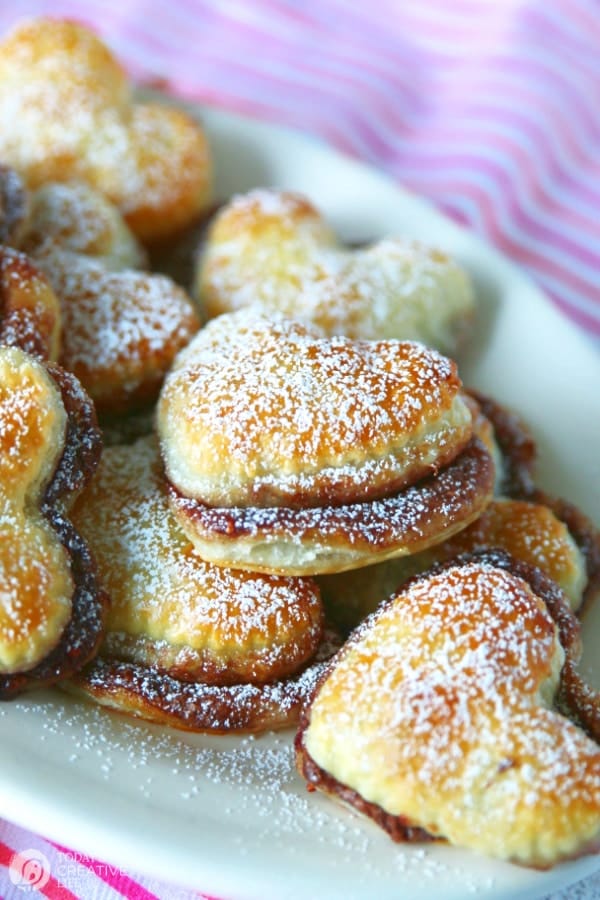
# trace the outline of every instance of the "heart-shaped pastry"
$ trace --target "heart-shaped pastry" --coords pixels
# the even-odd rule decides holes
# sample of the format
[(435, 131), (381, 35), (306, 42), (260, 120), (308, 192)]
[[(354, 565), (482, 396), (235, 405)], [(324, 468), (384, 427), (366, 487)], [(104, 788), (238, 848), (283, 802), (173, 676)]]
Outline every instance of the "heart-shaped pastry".
[(17, 348), (0, 347), (0, 588), (0, 697), (10, 696), (26, 688), (61, 680), (83, 665), (96, 650), (102, 634), (106, 598), (97, 581), (95, 567), (87, 547), (67, 517), (68, 505), (94, 472), (101, 448), (93, 407), (73, 377), (56, 368), (47, 368), (42, 362)]
[(167, 277), (139, 271), (134, 267), (144, 264), (145, 254), (116, 208), (96, 190), (81, 182), (47, 184), (31, 195), (29, 220), (23, 230), (21, 243), (50, 282), (60, 302), (62, 333), (59, 359), (62, 365), (77, 376), (103, 415), (121, 414), (154, 402), (163, 378), (177, 352), (187, 344), (200, 325), (199, 319), (186, 292)]
[(21, 233), (19, 248), (31, 256), (44, 256), (56, 248), (91, 257), (112, 270), (141, 269), (146, 267), (146, 254), (115, 206), (98, 191), (82, 181), (71, 181), (66, 183), (55, 182), (46, 184), (29, 194), (29, 211), (28, 220)]
[(397, 840), (444, 838), (453, 844), (529, 866), (546, 867), (571, 856), (597, 851), (600, 839), (600, 747), (555, 708), (565, 657), (556, 621), (539, 593), (537, 570), (532, 569), (533, 583), (489, 561), (473, 560), (411, 581), (350, 637), (318, 688), (297, 737), (298, 766), (311, 785), (341, 798), (372, 817)]
[(88, 28), (72, 21), (44, 18), (21, 21), (0, 43), (0, 159), (17, 169), (30, 188), (54, 181), (84, 180), (102, 192), (118, 206), (131, 228), (142, 240), (155, 241), (174, 234), (196, 218), (209, 203), (211, 171), (208, 146), (201, 126), (185, 113), (164, 105), (134, 102), (127, 75), (106, 46)]
[(303, 195), (264, 189), (234, 198), (217, 216), (209, 232), (196, 274), (196, 290), (207, 318), (253, 305), (263, 310), (314, 323), (327, 334), (369, 339), (395, 338), (421, 341), (453, 356), (470, 333), (475, 309), (474, 294), (467, 274), (444, 253), (406, 239), (390, 237), (360, 249), (343, 248), (316, 208)]
[(199, 558), (170, 510), (155, 436), (147, 436), (130, 445), (105, 448), (96, 477), (79, 498), (72, 512), (73, 522), (92, 546), (103, 582), (112, 599), (102, 656), (154, 666), (179, 679), (219, 684), (270, 681), (292, 674), (312, 657), (322, 638), (323, 616), (319, 592), (313, 580), (262, 575), (212, 566)]
[(493, 463), (480, 441), (473, 445), (473, 419), (454, 363), (420, 344), (390, 340), (377, 342), (321, 337), (317, 331), (298, 322), (242, 311), (211, 321), (177, 358), (164, 384), (158, 405), (157, 426), (174, 505), (181, 522), (203, 558), (222, 564), (298, 574), (331, 571), (424, 547), (465, 525), (483, 509), (493, 489)]
[(75, 681), (76, 689), (104, 704), (160, 722), (198, 731), (259, 730), (296, 723), (301, 702), (306, 699), (323, 667), (323, 612), (318, 588), (313, 580), (265, 575), (212, 566), (197, 556), (169, 507), (156, 440), (151, 435), (131, 445), (106, 448), (95, 479), (78, 500), (73, 512), (73, 521), (90, 544), (112, 603), (107, 622), (107, 633), (98, 657)]
[(120, 414), (154, 402), (164, 377), (178, 351), (188, 343), (199, 327), (199, 320), (186, 292), (167, 277), (134, 270), (110, 271), (102, 261), (80, 254), (54, 249), (50, 253), (37, 256), (36, 263), (46, 274), (60, 302), (62, 317), (61, 365), (75, 374), (93, 399), (100, 414)]

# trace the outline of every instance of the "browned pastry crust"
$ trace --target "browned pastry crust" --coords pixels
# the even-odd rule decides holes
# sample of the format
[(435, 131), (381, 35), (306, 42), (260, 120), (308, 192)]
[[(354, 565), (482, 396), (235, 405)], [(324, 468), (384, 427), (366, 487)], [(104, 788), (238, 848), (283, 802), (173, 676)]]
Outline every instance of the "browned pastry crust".
[(0, 165), (0, 244), (18, 246), (23, 228), (27, 221), (29, 213), (29, 198), (22, 180), (16, 171), (7, 166)]
[(90, 479), (99, 461), (101, 450), (101, 441), (93, 405), (75, 378), (57, 366), (49, 366), (48, 371), (59, 389), (67, 416), (67, 425), (63, 451), (53, 476), (46, 489), (41, 507), (42, 514), (50, 524), (68, 554), (74, 586), (71, 615), (57, 645), (42, 661), (28, 671), (0, 675), (0, 699), (11, 698), (25, 690), (55, 683), (74, 674), (95, 655), (102, 639), (109, 599), (99, 584), (95, 563), (88, 547), (68, 518), (68, 507), (73, 498)]
[[(583, 728), (593, 740), (600, 744), (600, 693), (587, 684), (578, 669), (582, 651), (581, 632), (581, 623), (564, 593), (554, 580), (537, 567), (520, 560), (501, 550), (486, 550), (462, 555), (433, 567), (430, 571), (440, 571), (461, 562), (478, 561), (485, 562), (518, 576), (529, 584), (537, 596), (542, 598), (558, 629), (559, 639), (565, 653), (565, 661), (562, 669), (557, 704), (569, 717)], [(425, 577), (427, 573), (423, 573), (414, 580)]]
[(162, 104), (135, 102), (126, 73), (110, 51), (90, 29), (74, 21), (40, 17), (19, 22), (0, 44), (0, 158), (16, 168), (31, 188), (53, 181), (84, 180), (102, 192), (121, 210), (132, 230), (144, 241), (154, 241), (178, 231), (194, 219), (211, 200), (211, 163), (207, 141), (200, 125), (184, 112)]
[(55, 361), (59, 354), (61, 319), (59, 302), (48, 280), (26, 255), (6, 246), (0, 245), (0, 344), (17, 347), (43, 359)]
[(101, 261), (109, 270), (138, 269), (147, 269), (147, 258), (146, 253), (129, 228), (117, 208), (99, 191), (80, 181), (46, 183), (32, 193), (29, 199), (30, 213), (19, 243), (19, 248), (34, 258), (47, 255), (54, 249), (65, 250)]
[(182, 681), (224, 684), (273, 682), (291, 676), (313, 658), (323, 636), (323, 611), (319, 591), (313, 580), (272, 576), (214, 566), (201, 559), (176, 522), (167, 499), (156, 440), (152, 436), (129, 446), (106, 448), (93, 481), (79, 497), (71, 513), (74, 524), (89, 543), (97, 561), (99, 574), (112, 601), (101, 656), (154, 668)]
[(353, 249), (341, 245), (321, 214), (304, 195), (286, 191), (261, 189), (233, 197), (216, 215), (203, 248), (196, 279), (196, 291), (208, 318), (253, 305), (269, 313), (274, 312), (315, 324), (327, 334), (369, 339), (394, 338), (417, 340), (453, 356), (472, 332), (476, 300), (467, 273), (443, 252), (403, 238), (391, 236), (368, 247)]
[(293, 320), (244, 310), (211, 321), (178, 357), (163, 386), (157, 410), (157, 425), (163, 458), (170, 480), (187, 496), (215, 506), (246, 507), (290, 506), (299, 508), (358, 502), (385, 496), (441, 468), (465, 448), (473, 432), (472, 411), (464, 399), (455, 362), (421, 345), (406, 341), (355, 341), (342, 337), (324, 338), (318, 331)]
[[(298, 730), (294, 739), (297, 767), (300, 775), (305, 779), (309, 793), (318, 790), (338, 800), (371, 819), (380, 827), (389, 834), (392, 840), (398, 843), (426, 843), (440, 840), (419, 826), (414, 824), (405, 816), (389, 814), (378, 805), (365, 800), (359, 793), (340, 782), (315, 763), (306, 750), (303, 743), (303, 735), (310, 721), (310, 713), (306, 705), (300, 714)], [(327, 675), (327, 669), (320, 677), (319, 682)], [(319, 688), (317, 683), (315, 690)]]
[(98, 658), (63, 686), (69, 691), (86, 696), (107, 707), (154, 722), (183, 730), (213, 734), (254, 733), (285, 728), (296, 725), (301, 711), (332, 654), (340, 645), (339, 639), (333, 632), (328, 631), (313, 661), (300, 672), (286, 679), (262, 685), (242, 684), (219, 686), (179, 681), (153, 668)]
[[(503, 570), (522, 579), (543, 602), (556, 624), (559, 638), (565, 656), (560, 678), (559, 690), (555, 703), (566, 715), (583, 728), (594, 741), (600, 742), (600, 693), (589, 688), (577, 669), (581, 652), (580, 625), (565, 596), (555, 583), (537, 568), (516, 560), (503, 551), (484, 551), (466, 555), (441, 563), (409, 580), (402, 588), (406, 590), (431, 576), (464, 564), (481, 563)], [(389, 834), (394, 841), (403, 842), (425, 841), (443, 839), (441, 835), (431, 833), (404, 815), (391, 815), (378, 804), (367, 801), (356, 791), (339, 781), (315, 762), (305, 746), (305, 735), (311, 720), (311, 702), (341, 659), (361, 637), (381, 612), (381, 608), (359, 627), (325, 669), (314, 690), (313, 696), (301, 716), (299, 728), (295, 740), (295, 747), (298, 771), (306, 779), (309, 791), (320, 790), (342, 801), (374, 821)], [(544, 868), (552, 862), (538, 860), (534, 864)], [(384, 607), (394, 603), (393, 596)], [(587, 852), (594, 852), (594, 848), (587, 847)], [(590, 791), (595, 790), (591, 781)]]
[(49, 279), (59, 299), (62, 313), (63, 333), (60, 363), (75, 374), (93, 399), (100, 414), (116, 415), (142, 408), (155, 400), (165, 375), (177, 354), (191, 339), (201, 323), (186, 293), (168, 278), (135, 270), (111, 271), (98, 259), (60, 249), (38, 257), (38, 263)]
[(587, 583), (583, 592), (582, 602), (577, 611), (580, 617), (584, 615), (586, 611), (595, 601), (600, 593), (600, 531), (589, 518), (573, 504), (566, 500), (554, 497), (537, 488), (533, 488), (526, 497), (536, 503), (541, 503), (549, 507), (557, 518), (566, 525), (575, 542), (582, 553), (585, 560)]
[(396, 555), (415, 553), (429, 545), (449, 536), (475, 519), (489, 501), (493, 490), (495, 471), (488, 450), (475, 438), (458, 457), (437, 473), (391, 496), (370, 502), (302, 509), (283, 507), (257, 508), (214, 508), (182, 496), (173, 485), (169, 485), (172, 506), (187, 534), (194, 533), (200, 541), (217, 546), (224, 564), (235, 566), (238, 554), (246, 549), (252, 565), (257, 571), (270, 571), (272, 567), (257, 564), (251, 549), (259, 545), (307, 547), (307, 561), (299, 565), (285, 565), (287, 574), (336, 571), (371, 563)]
[(492, 398), (473, 389), (469, 389), (468, 393), (477, 403), (484, 416), (493, 425), (494, 437), (502, 457), (502, 475), (498, 488), (498, 494), (517, 499), (528, 499), (533, 489), (533, 478), (537, 452), (536, 444), (527, 426), (517, 413), (502, 405)]
[(547, 506), (527, 501), (504, 498), (493, 498), (481, 515), (471, 524), (448, 539), (432, 546), (420, 553), (392, 559), (365, 568), (320, 577), (319, 582), (327, 611), (331, 620), (347, 634), (411, 577), (428, 570), (435, 564), (468, 553), (484, 550), (499, 549), (518, 559), (540, 568), (564, 591), (574, 611), (579, 613), (587, 584), (586, 559), (566, 525)]
[(554, 496), (538, 487), (535, 482), (536, 444), (526, 425), (517, 414), (488, 396), (472, 389), (468, 392), (477, 402), (485, 417), (492, 423), (495, 438), (501, 451), (503, 477), (498, 491), (505, 496), (541, 504), (550, 508), (556, 517), (565, 524), (585, 558), (586, 564), (587, 584), (583, 594), (583, 601), (578, 611), (581, 616), (600, 592), (600, 531), (588, 517), (570, 501)]
[(583, 601), (578, 611), (581, 616), (600, 593), (600, 531), (588, 517), (572, 503), (540, 489), (535, 482), (536, 444), (526, 425), (518, 415), (488, 396), (472, 389), (468, 393), (476, 400), (484, 416), (492, 423), (495, 439), (502, 454), (502, 477), (498, 490), (502, 495), (516, 499), (521, 499), (549, 507), (557, 518), (565, 524), (586, 559), (587, 584), (583, 594)]

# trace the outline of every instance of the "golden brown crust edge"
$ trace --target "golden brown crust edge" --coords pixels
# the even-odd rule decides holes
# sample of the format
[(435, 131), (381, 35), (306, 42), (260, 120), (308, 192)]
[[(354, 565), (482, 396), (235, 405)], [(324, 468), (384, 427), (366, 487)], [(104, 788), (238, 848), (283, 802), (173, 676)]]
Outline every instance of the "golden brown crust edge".
[(73, 526), (68, 517), (67, 508), (72, 498), (84, 485), (95, 471), (101, 452), (101, 441), (93, 405), (75, 378), (57, 366), (49, 366), (48, 371), (59, 388), (67, 414), (67, 431), (63, 453), (53, 477), (46, 491), (42, 505), (43, 515), (51, 525), (68, 554), (75, 586), (71, 616), (57, 646), (37, 665), (28, 671), (0, 676), (0, 699), (8, 699), (26, 690), (56, 683), (77, 671), (96, 654), (103, 636), (105, 619), (109, 601), (98, 580), (95, 562), (88, 546)]
[(173, 486), (169, 485), (171, 504), (182, 527), (200, 554), (211, 562), (276, 574), (320, 574), (365, 566), (387, 558), (416, 552), (449, 536), (475, 519), (485, 507), (493, 495), (495, 471), (489, 452), (478, 439), (474, 439), (458, 457), (437, 473), (398, 493), (372, 502), (302, 509), (281, 507), (261, 508), (214, 508), (183, 497)]

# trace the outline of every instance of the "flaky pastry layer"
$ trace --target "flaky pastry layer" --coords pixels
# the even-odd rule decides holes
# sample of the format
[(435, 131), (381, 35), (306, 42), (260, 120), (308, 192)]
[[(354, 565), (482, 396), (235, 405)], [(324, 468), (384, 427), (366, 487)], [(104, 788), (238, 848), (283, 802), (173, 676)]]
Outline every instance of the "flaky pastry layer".
[(558, 519), (549, 507), (531, 502), (494, 498), (474, 522), (448, 539), (437, 544), (420, 553), (392, 560), (354, 572), (347, 572), (321, 578), (320, 583), (326, 604), (334, 622), (347, 630), (354, 627), (412, 576), (426, 570), (436, 563), (467, 552), (495, 548), (504, 550), (514, 557), (532, 565), (536, 565), (558, 584), (568, 597), (574, 610), (581, 606), (587, 582), (586, 559), (565, 524)]
[(202, 557), (217, 564), (250, 569), (254, 571), (301, 575), (337, 572), (369, 565), (382, 560), (417, 552), (448, 537), (477, 518), (490, 501), (494, 491), (495, 471), (489, 451), (475, 438), (458, 457), (436, 474), (385, 498), (361, 503), (300, 509), (282, 507), (214, 508), (185, 497), (171, 484), (169, 488), (170, 502), (181, 526)]
[(54, 683), (80, 668), (95, 653), (101, 637), (107, 600), (98, 583), (95, 567), (87, 546), (68, 519), (68, 507), (79, 490), (84, 486), (97, 464), (101, 447), (93, 406), (74, 377), (54, 366), (49, 367), (15, 347), (0, 347), (0, 442), (4, 445), (0, 457), (0, 630), (0, 698), (12, 696), (27, 688)]
[(46, 360), (55, 361), (59, 358), (62, 319), (59, 301), (45, 275), (27, 255), (7, 246), (0, 245), (0, 344), (15, 347)]
[(37, 265), (45, 272), (60, 301), (63, 327), (60, 363), (77, 376), (94, 401), (100, 414), (117, 414), (136, 409), (155, 400), (164, 377), (178, 351), (188, 343), (199, 327), (199, 319), (186, 293), (168, 278), (130, 269), (117, 271), (107, 268), (104, 260), (61, 249), (51, 244), (36, 256)]
[(29, 215), (19, 243), (21, 249), (33, 256), (47, 253), (52, 247), (91, 257), (100, 261), (109, 269), (118, 270), (128, 268), (139, 269), (145, 267), (146, 255), (116, 207), (99, 191), (82, 181), (46, 183), (31, 193)]
[(211, 200), (211, 165), (209, 148), (202, 127), (184, 112), (164, 105), (133, 102), (131, 88), (125, 72), (109, 50), (89, 28), (72, 21), (40, 17), (19, 22), (0, 44), (0, 158), (22, 174), (30, 188), (56, 181), (83, 180), (102, 192), (119, 207), (133, 231), (143, 240), (153, 241), (171, 235), (195, 219)]
[(212, 734), (245, 733), (259, 733), (296, 726), (302, 710), (324, 671), (328, 660), (339, 646), (339, 638), (332, 632), (327, 632), (311, 663), (290, 677), (265, 684), (240, 683), (222, 686), (178, 680), (152, 667), (97, 658), (84, 670), (62, 685), (68, 691), (91, 699), (110, 709), (182, 730)]

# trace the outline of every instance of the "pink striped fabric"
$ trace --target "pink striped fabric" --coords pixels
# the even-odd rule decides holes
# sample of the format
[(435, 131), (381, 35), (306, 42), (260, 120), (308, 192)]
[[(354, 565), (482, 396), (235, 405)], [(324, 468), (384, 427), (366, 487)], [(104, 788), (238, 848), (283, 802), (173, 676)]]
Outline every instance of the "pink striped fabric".
[[(560, 309), (592, 337), (600, 340), (600, 10), (597, 0), (504, 0), (495, 4), (472, 0), (380, 0), (366, 4), (333, 0), (104, 0), (23, 0), (18, 4), (0, 4), (0, 30), (5, 31), (18, 16), (48, 14), (77, 18), (97, 28), (138, 79), (160, 78), (174, 94), (299, 128), (392, 174), (399, 181), (490, 241), (529, 272)], [(0, 821), (0, 890), (5, 898), (23, 896), (7, 875), (14, 853), (29, 848), (44, 853), (54, 874), (42, 892), (49, 898), (178, 898), (199, 897), (77, 855)], [(565, 892), (561, 897), (600, 897), (598, 878), (580, 893)]]
[[(594, 0), (508, 0), (494, 5), (473, 0), (431, 0), (427, 3), (386, 0), (369, 4), (314, 0), (231, 0), (227, 2), (126, 0), (26, 0), (18, 5), (18, 15), (47, 12), (79, 18), (95, 26), (139, 78), (164, 77), (173, 93), (287, 124), (313, 133), (393, 174), (397, 179), (479, 233), (523, 266), (562, 310), (590, 334), (600, 338), (600, 119), (596, 113), (600, 90), (600, 13)], [(0, 28), (9, 26), (17, 13), (7, 5), (0, 9)]]

